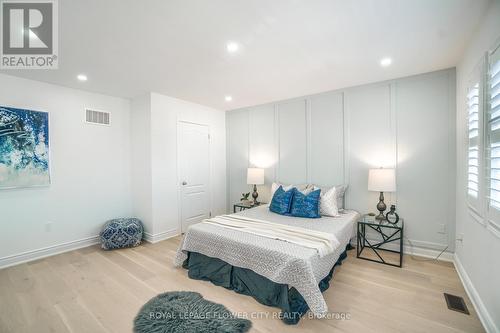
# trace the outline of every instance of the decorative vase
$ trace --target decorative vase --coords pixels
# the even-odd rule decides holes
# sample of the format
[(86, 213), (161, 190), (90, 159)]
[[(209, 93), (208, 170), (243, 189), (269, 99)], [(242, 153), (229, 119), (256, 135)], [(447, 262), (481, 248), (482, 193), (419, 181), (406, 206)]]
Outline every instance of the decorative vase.
[(396, 208), (396, 206), (391, 204), (390, 211), (386, 214), (385, 219), (388, 223), (395, 224), (397, 224), (399, 220), (399, 215), (395, 212)]

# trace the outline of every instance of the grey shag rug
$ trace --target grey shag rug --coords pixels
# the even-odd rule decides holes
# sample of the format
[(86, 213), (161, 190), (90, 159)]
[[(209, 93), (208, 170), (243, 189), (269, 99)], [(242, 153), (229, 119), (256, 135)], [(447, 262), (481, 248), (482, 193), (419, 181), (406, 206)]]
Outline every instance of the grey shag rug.
[(251, 322), (248, 320), (234, 317), (231, 312), (222, 305), (205, 300), (199, 293), (193, 292), (179, 291), (181, 292), (167, 292), (154, 297), (143, 306), (134, 320), (134, 333), (141, 333), (188, 332), (219, 332), (232, 333), (247, 332), (251, 327)]

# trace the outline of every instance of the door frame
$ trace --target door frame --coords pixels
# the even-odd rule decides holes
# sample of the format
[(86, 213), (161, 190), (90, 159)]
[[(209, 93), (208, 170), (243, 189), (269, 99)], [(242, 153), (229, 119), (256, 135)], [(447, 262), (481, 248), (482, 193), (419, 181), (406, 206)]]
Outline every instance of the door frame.
[(212, 196), (211, 180), (212, 176), (211, 174), (212, 168), (212, 156), (211, 152), (212, 148), (211, 131), (210, 125), (205, 123), (199, 123), (187, 120), (177, 119), (176, 130), (176, 166), (177, 180), (178, 222), (178, 233), (183, 235), (182, 224), (182, 184), (182, 180), (180, 176), (180, 161), (179, 146), (181, 143), (181, 135), (180, 126), (183, 124), (187, 124), (203, 126), (207, 127), (208, 133), (208, 143), (209, 147), (208, 156), (209, 167), (207, 188), (208, 193), (209, 205), (209, 217), (213, 211)]

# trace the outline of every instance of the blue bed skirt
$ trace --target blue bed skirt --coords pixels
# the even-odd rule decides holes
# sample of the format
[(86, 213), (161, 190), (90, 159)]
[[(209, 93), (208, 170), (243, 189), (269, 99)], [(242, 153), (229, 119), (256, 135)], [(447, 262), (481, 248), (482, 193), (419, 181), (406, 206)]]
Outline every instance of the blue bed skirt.
[[(233, 266), (219, 259), (206, 256), (202, 254), (194, 252), (189, 252), (188, 257), (183, 264), (184, 268), (188, 269), (188, 276), (193, 279), (210, 281), (215, 285), (224, 287), (233, 290), (238, 293), (251, 296), (256, 300), (265, 305), (281, 308), (281, 318), (285, 323), (290, 325), (297, 324), (302, 316), (310, 309), (304, 299), (295, 288), (291, 288), (286, 284), (278, 284), (248, 269)], [(326, 277), (320, 281), (319, 286), (321, 293), (328, 289), (336, 266), (341, 265), (343, 260), (347, 257), (347, 251), (353, 248), (348, 244), (345, 251), (341, 255)]]

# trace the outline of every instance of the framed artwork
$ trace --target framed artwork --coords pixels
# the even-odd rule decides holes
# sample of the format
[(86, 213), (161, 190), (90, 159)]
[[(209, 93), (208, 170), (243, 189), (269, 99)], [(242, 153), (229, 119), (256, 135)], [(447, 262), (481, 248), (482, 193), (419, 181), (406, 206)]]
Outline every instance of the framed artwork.
[(44, 112), (0, 106), (0, 189), (24, 187), (43, 186), (50, 186), (49, 148), (49, 116), (47, 112)]

